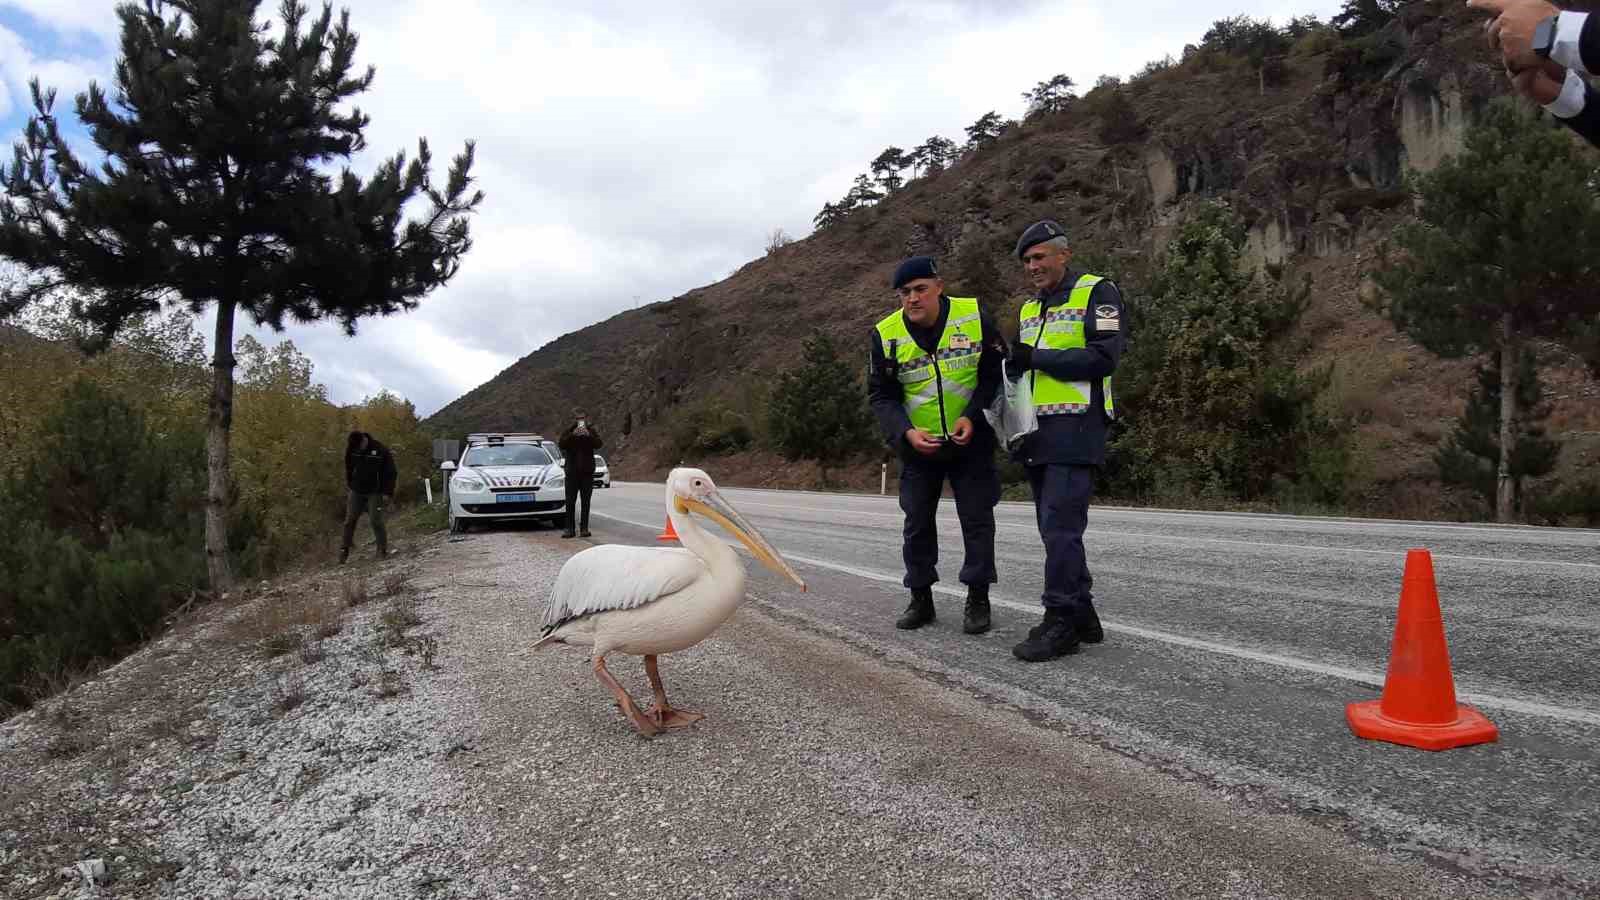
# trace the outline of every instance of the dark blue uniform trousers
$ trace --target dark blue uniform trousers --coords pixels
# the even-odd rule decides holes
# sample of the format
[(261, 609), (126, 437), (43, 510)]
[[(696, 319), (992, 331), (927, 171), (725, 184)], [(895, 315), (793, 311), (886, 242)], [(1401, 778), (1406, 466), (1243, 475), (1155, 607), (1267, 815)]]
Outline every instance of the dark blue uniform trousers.
[(903, 549), (906, 572), (903, 584), (912, 589), (930, 586), (939, 580), (936, 568), (938, 557), (936, 510), (947, 478), (954, 494), (957, 513), (961, 525), (965, 556), (958, 580), (968, 585), (996, 582), (994, 541), (995, 531), (994, 508), (999, 501), (1000, 483), (992, 453), (975, 446), (971, 452), (946, 455), (947, 450), (932, 458), (903, 459), (899, 480), (899, 503), (905, 515)]
[(1083, 536), (1087, 523), (1088, 507), (1093, 488), (1094, 467), (1081, 465), (1049, 464), (1026, 467), (1034, 499), (1037, 521), (1046, 554), (1043, 605), (1070, 613), (1092, 607), (1092, 579), (1087, 566)]

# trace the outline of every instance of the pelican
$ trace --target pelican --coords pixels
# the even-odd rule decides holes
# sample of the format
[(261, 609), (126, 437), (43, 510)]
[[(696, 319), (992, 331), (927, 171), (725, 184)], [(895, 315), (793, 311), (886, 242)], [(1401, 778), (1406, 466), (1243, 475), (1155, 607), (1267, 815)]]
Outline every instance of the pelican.
[[(697, 524), (691, 513), (703, 514), (740, 540), (759, 561), (805, 590), (805, 583), (767, 540), (730, 505), (704, 470), (676, 467), (666, 479), (666, 512), (683, 548), (600, 545), (577, 553), (563, 565), (544, 610), (541, 635), (534, 648), (551, 643), (590, 646), (594, 674), (611, 692), (637, 731), (646, 736), (693, 724), (704, 715), (670, 707), (658, 669), (657, 655), (683, 650), (702, 641), (730, 617), (745, 596), (745, 569), (733, 548)], [(655, 697), (653, 707), (642, 712), (605, 665), (605, 656), (614, 650), (641, 657)]]

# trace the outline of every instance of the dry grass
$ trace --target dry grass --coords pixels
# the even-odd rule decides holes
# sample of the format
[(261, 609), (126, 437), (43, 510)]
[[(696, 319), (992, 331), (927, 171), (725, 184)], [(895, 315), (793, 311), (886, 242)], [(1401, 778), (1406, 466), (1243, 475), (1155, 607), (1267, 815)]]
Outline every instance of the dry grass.
[(341, 584), (341, 594), (343, 605), (347, 608), (353, 608), (361, 606), (368, 602), (369, 598), (366, 582), (363, 578), (354, 577), (345, 579)]
[(410, 572), (402, 570), (386, 574), (383, 579), (383, 596), (394, 597), (404, 593), (409, 587), (412, 576)]
[(308, 640), (300, 647), (299, 654), (303, 664), (312, 665), (322, 661), (328, 655), (321, 638), (314, 640)]
[(235, 642), (253, 646), (264, 656), (271, 658), (302, 650), (307, 644), (338, 633), (341, 629), (345, 605), (307, 592), (267, 597), (260, 601), (248, 612), (233, 622), (227, 632), (229, 639)]
[(46, 753), (53, 758), (71, 758), (92, 750), (101, 745), (104, 737), (103, 726), (96, 726), (92, 716), (75, 702), (68, 693), (62, 693), (47, 709), (45, 719), (49, 727), (50, 738), (46, 746)]
[(378, 643), (381, 648), (405, 648), (408, 642), (406, 631), (410, 628), (421, 624), (422, 620), (418, 611), (418, 603), (414, 598), (403, 595), (395, 595), (389, 600), (379, 618), (378, 627)]
[(406, 652), (410, 653), (413, 649), (420, 655), (422, 668), (427, 671), (437, 671), (436, 657), (438, 649), (438, 642), (432, 635), (425, 635), (414, 639)]
[(302, 705), (307, 697), (306, 685), (303, 677), (297, 672), (291, 672), (275, 678), (272, 695), (272, 708), (277, 715), (283, 715)]
[(406, 693), (409, 689), (405, 683), (402, 674), (396, 670), (385, 667), (380, 669), (374, 691), (374, 695), (380, 699), (386, 699)]

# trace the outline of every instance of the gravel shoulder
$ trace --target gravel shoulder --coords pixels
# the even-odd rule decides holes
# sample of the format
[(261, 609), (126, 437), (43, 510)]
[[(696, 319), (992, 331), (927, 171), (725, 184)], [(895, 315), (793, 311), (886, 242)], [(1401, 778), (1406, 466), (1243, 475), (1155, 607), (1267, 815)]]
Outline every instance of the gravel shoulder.
[[(1495, 896), (1490, 888), (1453, 871), (1354, 842), (1338, 829), (1272, 810), (1071, 736), (1048, 712), (946, 677), (911, 656), (875, 654), (784, 608), (782, 597), (757, 597), (705, 644), (661, 661), (674, 704), (708, 714), (695, 728), (649, 740), (634, 735), (575, 648), (529, 651), (544, 590), (577, 544), (540, 530), (428, 538), (381, 566), (306, 575), (205, 614), (76, 690), (0, 726), (0, 888), (5, 897), (705, 897), (1358, 897)], [(639, 661), (614, 656), (611, 668), (638, 698), (648, 693)], [(103, 882), (58, 871), (88, 858), (106, 862)], [(346, 599), (358, 581), (371, 599), (353, 606)], [(269, 657), (290, 630), (301, 644)]]

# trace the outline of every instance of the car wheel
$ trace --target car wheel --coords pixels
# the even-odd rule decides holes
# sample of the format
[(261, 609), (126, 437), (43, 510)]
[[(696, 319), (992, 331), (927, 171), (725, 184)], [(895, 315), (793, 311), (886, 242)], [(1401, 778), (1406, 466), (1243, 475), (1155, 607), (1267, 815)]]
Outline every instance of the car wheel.
[(464, 519), (457, 517), (452, 511), (449, 516), (449, 533), (454, 534), (461, 534), (465, 533), (467, 529), (467, 525)]

